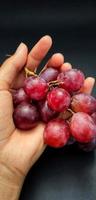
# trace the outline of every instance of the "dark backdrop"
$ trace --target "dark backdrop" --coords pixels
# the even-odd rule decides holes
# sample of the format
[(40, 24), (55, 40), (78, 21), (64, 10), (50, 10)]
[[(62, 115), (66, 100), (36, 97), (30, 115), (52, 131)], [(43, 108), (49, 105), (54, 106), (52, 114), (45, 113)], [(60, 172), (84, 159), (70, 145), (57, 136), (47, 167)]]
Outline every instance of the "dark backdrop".
[[(85, 72), (86, 76), (92, 76), (96, 77), (96, 0), (83, 0), (79, 1), (73, 0), (62, 1), (56, 0), (25, 1), (23, 0), (15, 2), (13, 1), (5, 1), (0, 2), (0, 58), (1, 62), (6, 58), (6, 54), (10, 54), (13, 53), (19, 43), (22, 41), (26, 43), (30, 49), (40, 37), (46, 34), (50, 34), (54, 40), (52, 48), (47, 57), (48, 58), (52, 53), (57, 52), (62, 52), (65, 56), (65, 61), (71, 62), (73, 66), (80, 68)], [(57, 200), (61, 199), (68, 200), (96, 200), (96, 153), (88, 153), (90, 154), (83, 153), (77, 150), (75, 146), (72, 147), (68, 147), (58, 150), (54, 150), (50, 148), (47, 148), (43, 155), (30, 171), (26, 179), (21, 195), (20, 200)], [(41, 64), (42, 67), (46, 60)], [(96, 93), (96, 89), (94, 89), (94, 94)]]

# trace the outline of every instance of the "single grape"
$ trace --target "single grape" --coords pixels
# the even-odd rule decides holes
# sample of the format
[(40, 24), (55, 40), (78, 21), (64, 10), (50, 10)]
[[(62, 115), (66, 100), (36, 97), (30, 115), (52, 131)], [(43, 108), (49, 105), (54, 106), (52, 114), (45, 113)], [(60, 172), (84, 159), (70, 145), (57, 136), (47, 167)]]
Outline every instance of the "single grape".
[(63, 111), (67, 110), (68, 106), (69, 107), (71, 100), (71, 98), (68, 92), (62, 88), (56, 88), (58, 87), (54, 88), (49, 92), (47, 96), (48, 104), (52, 110), (59, 112), (63, 112)]
[(71, 107), (74, 112), (84, 112), (89, 114), (93, 114), (91, 113), (96, 112), (96, 99), (92, 96), (88, 94), (82, 93), (78, 94), (77, 94), (72, 97)]
[(96, 125), (96, 112), (94, 112), (91, 116), (95, 123)]
[(28, 103), (24, 102), (23, 102), (17, 106), (14, 110), (13, 116), (14, 122), (16, 126), (18, 129), (27, 130), (32, 128), (36, 126), (37, 124), (38, 119), (39, 121), (39, 114), (36, 107)]
[(85, 144), (83, 143), (79, 143), (78, 146), (80, 149), (86, 152), (88, 152), (92, 151), (96, 149), (96, 135), (92, 140), (91, 142)]
[(65, 89), (70, 93), (72, 93), (78, 91), (82, 86), (84, 82), (85, 76), (84, 78), (84, 74), (79, 70), (75, 69), (71, 69), (65, 72), (60, 73), (57, 78), (58, 82), (59, 80), (60, 86), (61, 87)]
[(44, 133), (44, 140), (45, 144), (46, 144), (52, 147), (56, 148), (63, 147), (65, 145), (66, 145), (67, 142), (70, 136), (70, 130), (68, 125), (67, 122), (66, 122), (62, 119), (54, 119), (49, 122), (48, 123), (45, 128)]
[(79, 112), (74, 114), (73, 114), (70, 124), (70, 128), (72, 136), (79, 142), (82, 143), (87, 143), (89, 142), (95, 137), (96, 133), (96, 126), (92, 118), (87, 113)]
[(47, 93), (48, 89), (48, 85), (45, 80), (39, 77), (35, 77), (32, 76), (28, 77), (25, 81), (24, 85), (24, 89), (26, 93), (31, 99), (36, 100), (40, 100), (44, 99)]
[(60, 72), (56, 69), (51, 67), (47, 67), (44, 71), (41, 72), (40, 77), (42, 78), (47, 82), (53, 81), (56, 80), (59, 73)]
[(30, 100), (30, 99), (26, 93), (25, 92), (23, 88), (21, 88), (17, 90), (12, 90), (12, 94), (13, 100), (14, 105), (17, 105), (21, 103), (22, 102), (29, 102)]
[(47, 100), (43, 100), (45, 101), (40, 101), (38, 102), (38, 106), (40, 114), (42, 121), (47, 122), (52, 119), (57, 115), (57, 113), (51, 109), (48, 105), (48, 104)]

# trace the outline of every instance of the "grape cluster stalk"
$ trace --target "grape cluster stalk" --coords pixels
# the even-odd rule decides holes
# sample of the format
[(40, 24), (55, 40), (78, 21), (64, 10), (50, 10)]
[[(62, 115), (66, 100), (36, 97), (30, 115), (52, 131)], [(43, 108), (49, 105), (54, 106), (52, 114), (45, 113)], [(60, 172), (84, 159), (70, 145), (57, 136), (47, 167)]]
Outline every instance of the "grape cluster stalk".
[(85, 78), (84, 73), (80, 70), (76, 69), (72, 69), (62, 72), (55, 68), (51, 67), (47, 67), (42, 70), (38, 75), (34, 73), (28, 73), (23, 88), (16, 90), (12, 91), (14, 110), (13, 114), (13, 118), (16, 128), (23, 130), (29, 130), (37, 126), (37, 124), (41, 121), (45, 123), (44, 136), (44, 143), (54, 148), (59, 148), (68, 145), (72, 144), (77, 141), (79, 148), (87, 152), (96, 149), (96, 98), (90, 95), (80, 92), (82, 87), (84, 83)]

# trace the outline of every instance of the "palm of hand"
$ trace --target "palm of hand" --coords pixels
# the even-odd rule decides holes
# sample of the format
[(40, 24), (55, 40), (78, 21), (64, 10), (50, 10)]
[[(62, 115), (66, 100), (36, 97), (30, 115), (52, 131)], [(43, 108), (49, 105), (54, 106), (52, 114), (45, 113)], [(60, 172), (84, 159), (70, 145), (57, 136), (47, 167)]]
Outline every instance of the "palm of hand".
[[(2, 131), (2, 136), (6, 138), (6, 139), (2, 141), (1, 139), (1, 146), (2, 163), (6, 165), (5, 161), (7, 161), (7, 165), (13, 168), (15, 173), (15, 169), (16, 170), (18, 170), (24, 175), (26, 174), (32, 165), (37, 159), (44, 149), (45, 147), (42, 139), (43, 135), (44, 124), (37, 124), (39, 125), (35, 128), (31, 130), (27, 131), (22, 131), (15, 128), (12, 116), (13, 110), (13, 106), (12, 97), (10, 93), (6, 91), (2, 91), (0, 97), (1, 116), (0, 117), (2, 121), (1, 122), (1, 127), (0, 127)], [(6, 137), (8, 135), (7, 139)], [(16, 172), (17, 174), (18, 172), (18, 171)]]

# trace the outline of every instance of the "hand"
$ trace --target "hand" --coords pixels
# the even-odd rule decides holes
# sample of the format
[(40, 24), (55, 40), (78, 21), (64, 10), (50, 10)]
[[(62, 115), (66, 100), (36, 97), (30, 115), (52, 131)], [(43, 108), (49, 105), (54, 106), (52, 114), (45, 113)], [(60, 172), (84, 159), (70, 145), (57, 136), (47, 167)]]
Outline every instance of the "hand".
[[(26, 45), (22, 43), (18, 48), (14, 54), (4, 62), (0, 69), (0, 184), (4, 183), (8, 187), (17, 188), (18, 186), (18, 191), (20, 191), (23, 182), (26, 175), (31, 167), (36, 161), (40, 156), (44, 150), (46, 146), (44, 144), (43, 137), (44, 123), (39, 123), (37, 127), (31, 130), (27, 131), (21, 131), (17, 129), (14, 124), (12, 116), (13, 110), (13, 106), (12, 97), (10, 91), (11, 88), (17, 88), (22, 87), (25, 78), (24, 73), (24, 65), (31, 70), (35, 70), (39, 65), (42, 60), (45, 56), (50, 48), (52, 44), (52, 40), (49, 36), (45, 36), (34, 46), (29, 54)], [(60, 67), (62, 71), (71, 68), (71, 65), (68, 63), (64, 63), (64, 57), (60, 54), (54, 54), (46, 64), (49, 68), (49, 66)], [(82, 90), (83, 91), (90, 93), (93, 87), (94, 83), (94, 78), (87, 78), (83, 87)], [(8, 195), (4, 198), (8, 200)], [(3, 187), (0, 186), (2, 191), (3, 191)], [(17, 197), (18, 199), (19, 192), (18, 192)], [(1, 194), (0, 198), (2, 196), (2, 192)], [(11, 191), (12, 194), (12, 188)]]
[[(24, 69), (25, 66), (31, 70), (35, 70), (38, 66), (47, 53), (50, 48), (52, 44), (52, 40), (49, 36), (45, 36), (36, 44), (28, 55), (28, 50), (25, 44), (21, 44), (16, 51), (13, 56), (12, 56), (4, 62), (0, 69), (0, 191), (1, 189), (0, 195), (0, 199), (4, 200), (4, 194), (6, 195), (5, 199), (8, 199), (8, 191), (5, 192), (5, 185), (7, 185), (7, 189), (11, 192), (9, 192), (9, 200), (14, 192), (17, 196), (18, 199), (19, 192), (25, 177), (27, 173), (30, 168), (39, 157), (44, 150), (45, 146), (43, 140), (43, 136), (44, 124), (40, 124), (35, 128), (29, 131), (23, 131), (17, 130), (13, 122), (12, 114), (13, 112), (13, 106), (12, 97), (10, 91), (11, 88), (17, 88), (22, 87), (25, 78)], [(60, 54), (54, 54), (47, 63), (46, 66), (51, 66), (60, 67), (64, 62), (64, 57)]]

